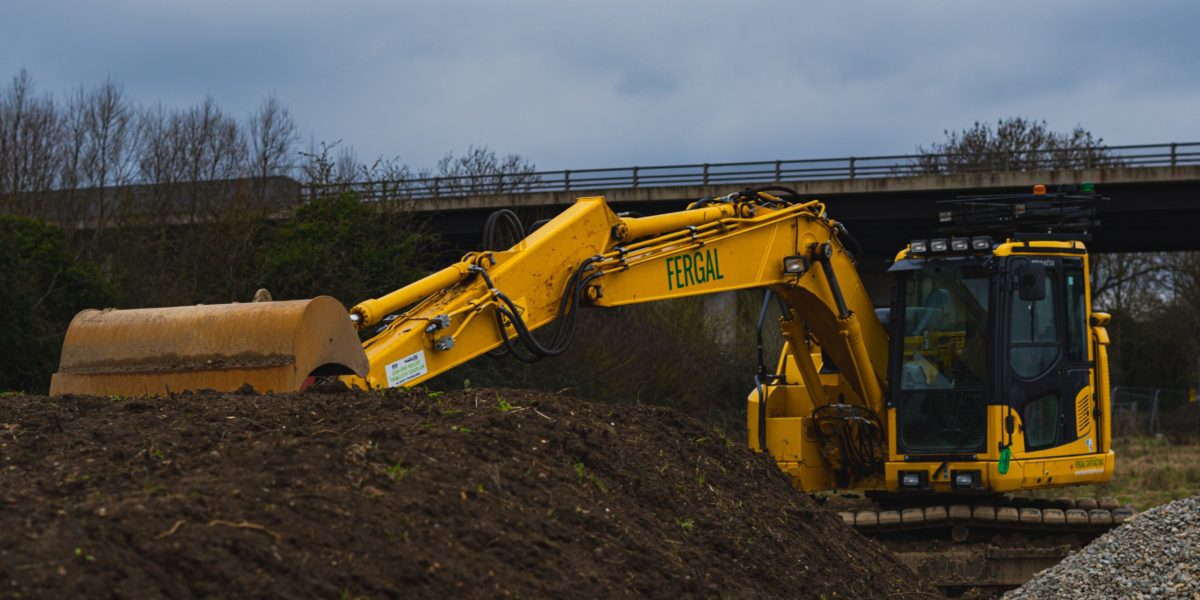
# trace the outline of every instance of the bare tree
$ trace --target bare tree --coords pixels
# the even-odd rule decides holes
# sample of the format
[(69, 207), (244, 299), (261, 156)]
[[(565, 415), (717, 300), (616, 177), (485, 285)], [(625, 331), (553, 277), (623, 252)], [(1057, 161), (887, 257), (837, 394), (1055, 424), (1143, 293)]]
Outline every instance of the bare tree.
[(1177, 259), (1169, 253), (1146, 253), (1097, 254), (1091, 256), (1092, 276), (1092, 294), (1093, 304), (1097, 309), (1143, 317), (1153, 308), (1155, 302), (1170, 285), (1171, 272), (1176, 268)]
[(287, 108), (282, 105), (276, 96), (272, 94), (264, 99), (258, 110), (251, 115), (248, 125), (248, 129), (251, 140), (252, 174), (258, 177), (267, 177), (286, 174), (290, 171), (296, 142), (298, 138), (297, 128), (294, 120)]
[(163, 227), (169, 223), (171, 216), (176, 210), (175, 203), (180, 191), (180, 183), (185, 180), (184, 153), (181, 116), (168, 110), (160, 104), (141, 112), (138, 122), (140, 145), (138, 153), (138, 178), (141, 183), (151, 184), (143, 194), (145, 221)]
[(135, 109), (124, 93), (122, 86), (109, 79), (95, 89), (81, 95), (84, 114), (89, 140), (83, 163), (85, 181), (92, 187), (100, 188), (125, 185), (132, 182), (135, 168), (136, 144)]
[(456, 157), (448, 152), (438, 163), (436, 170), (422, 172), (422, 179), (433, 179), (428, 184), (435, 195), (499, 194), (526, 190), (539, 180), (535, 165), (516, 153), (501, 157), (485, 146), (477, 147), (471, 146), (463, 156)]
[(977, 121), (972, 127), (959, 131), (944, 131), (945, 142), (931, 144), (929, 148), (918, 146), (917, 152), (922, 155), (913, 165), (914, 170), (924, 173), (941, 174), (978, 171), (1021, 171), (1025, 170), (1104, 167), (1119, 164), (1119, 159), (1113, 156), (1103, 144), (1103, 140), (1079, 126), (1067, 133), (1053, 132), (1045, 122), (1016, 117), (998, 120), (995, 128)]
[(241, 174), (246, 152), (236, 120), (224, 114), (213, 97), (209, 97), (180, 116), (180, 124), (182, 139), (184, 173), (188, 182), (214, 181), (231, 178)]
[(74, 189), (87, 188), (86, 193), (75, 193), (76, 206), (81, 218), (91, 223), (94, 240), (98, 240), (102, 232), (110, 223), (118, 207), (113, 189), (135, 182), (137, 162), (137, 144), (136, 109), (119, 84), (110, 79), (93, 89), (78, 88), (68, 99), (64, 125), (64, 139), (62, 168), (60, 177), (63, 187)]
[(226, 180), (239, 176), (244, 172), (247, 150), (236, 120), (224, 114), (211, 95), (197, 105), (175, 116), (172, 123), (172, 138), (179, 151), (179, 168), (177, 180), (188, 184), (180, 188), (187, 191), (176, 200), (179, 204), (177, 210), (182, 218), (191, 221), (203, 221), (219, 217), (222, 207), (222, 201), (228, 194)]
[(258, 110), (251, 115), (247, 124), (249, 143), (249, 156), (248, 175), (259, 179), (255, 193), (256, 199), (265, 205), (269, 200), (267, 178), (289, 174), (292, 170), (298, 136), (296, 124), (287, 108), (272, 94), (264, 99)]
[(1169, 306), (1165, 311), (1172, 326), (1168, 337), (1179, 344), (1184, 366), (1182, 370), (1188, 374), (1188, 384), (1195, 385), (1200, 379), (1200, 308), (1195, 301), (1200, 293), (1200, 252), (1173, 253), (1170, 259), (1172, 267), (1170, 286)]
[(335, 178), (339, 183), (348, 184), (354, 182), (363, 170), (356, 151), (353, 147), (348, 145), (339, 147), (335, 163)]
[(0, 198), (3, 202), (0, 207), (26, 215), (40, 215), (41, 207), (36, 205), (37, 200), (33, 193), (49, 191), (56, 184), (60, 134), (60, 116), (51, 95), (38, 96), (35, 91), (33, 79), (23, 68), (0, 93)]

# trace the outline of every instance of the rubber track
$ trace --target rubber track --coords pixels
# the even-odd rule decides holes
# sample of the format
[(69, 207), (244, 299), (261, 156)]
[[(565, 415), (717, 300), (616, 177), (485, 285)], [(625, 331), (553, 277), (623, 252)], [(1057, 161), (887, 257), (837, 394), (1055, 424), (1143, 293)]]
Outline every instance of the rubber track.
[(838, 512), (843, 521), (866, 534), (878, 532), (905, 531), (961, 526), (997, 530), (1093, 533), (1105, 531), (1121, 524), (1135, 513), (1132, 508), (1120, 506), (1113, 498), (1102, 498), (1098, 501), (1090, 498), (1043, 500), (1013, 498), (1008, 501), (973, 504), (939, 504), (917, 507), (871, 509)]

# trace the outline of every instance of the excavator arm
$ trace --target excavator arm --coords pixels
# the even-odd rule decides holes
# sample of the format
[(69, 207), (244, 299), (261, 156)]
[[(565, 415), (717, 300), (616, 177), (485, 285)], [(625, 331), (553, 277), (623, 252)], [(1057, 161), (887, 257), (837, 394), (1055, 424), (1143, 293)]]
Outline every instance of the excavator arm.
[[(370, 368), (367, 378), (347, 377), (347, 382), (367, 388), (414, 385), (497, 347), (527, 361), (558, 353), (570, 342), (577, 309), (584, 304), (606, 307), (752, 288), (771, 288), (789, 308), (782, 322), (795, 361), (811, 389), (821, 392), (807, 342), (810, 335), (841, 370), (856, 395), (855, 402), (879, 414), (888, 358), (886, 338), (844, 242), (844, 229), (827, 217), (820, 202), (789, 202), (762, 191), (694, 203), (688, 210), (649, 217), (619, 217), (598, 197), (584, 198), (505, 252), (471, 253), (458, 263), (384, 297), (361, 303), (350, 310), (359, 327), (374, 327), (387, 315), (407, 309), (364, 344)], [(534, 332), (553, 322), (550, 336)]]

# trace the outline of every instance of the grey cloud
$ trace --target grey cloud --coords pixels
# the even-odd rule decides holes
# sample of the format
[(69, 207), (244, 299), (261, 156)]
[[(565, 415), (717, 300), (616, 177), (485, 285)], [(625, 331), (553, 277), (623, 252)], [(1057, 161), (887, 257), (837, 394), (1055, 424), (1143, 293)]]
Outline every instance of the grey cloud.
[(678, 83), (672, 78), (665, 74), (635, 69), (623, 73), (614, 87), (615, 91), (620, 94), (639, 96), (661, 96), (669, 94), (678, 88)]
[(111, 76), (142, 102), (188, 105), (211, 93), (231, 114), (248, 114), (263, 96), (274, 91), (313, 138), (351, 143), (361, 156), (396, 156), (416, 166), (431, 165), (444, 153), (486, 143), (501, 153), (520, 152), (544, 168), (557, 168), (906, 152), (940, 138), (942, 130), (1013, 115), (1047, 119), (1058, 129), (1081, 124), (1112, 143), (1200, 140), (1200, 122), (1193, 116), (1200, 94), (1195, 58), (1200, 50), (1192, 25), (1200, 20), (1200, 5), (1190, 2), (917, 2), (802, 3), (757, 1), (556, 2), (462, 0), (454, 2), (213, 2), (191, 5), (142, 0), (36, 2), (15, 0), (0, 25), (0, 77), (8, 78), (24, 65), (45, 89), (58, 93)]

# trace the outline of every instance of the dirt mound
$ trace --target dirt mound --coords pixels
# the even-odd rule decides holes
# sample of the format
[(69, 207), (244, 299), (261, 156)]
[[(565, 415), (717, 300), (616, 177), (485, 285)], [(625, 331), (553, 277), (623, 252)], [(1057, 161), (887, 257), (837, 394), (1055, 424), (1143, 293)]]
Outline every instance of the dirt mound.
[(660, 408), (596, 405), (556, 396), (508, 390), (473, 390), (444, 395), (417, 393), (312, 393), (274, 396), (202, 394), (165, 399), (0, 397), (0, 595), (12, 597), (118, 596), (457, 597), (543, 597), (674, 596), (857, 598), (921, 595), (927, 588), (875, 543), (861, 537), (795, 491), (771, 463), (673, 411)]

